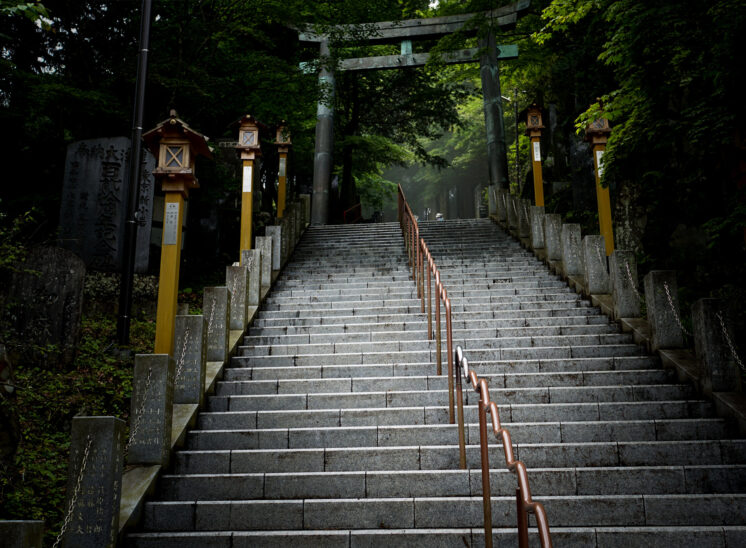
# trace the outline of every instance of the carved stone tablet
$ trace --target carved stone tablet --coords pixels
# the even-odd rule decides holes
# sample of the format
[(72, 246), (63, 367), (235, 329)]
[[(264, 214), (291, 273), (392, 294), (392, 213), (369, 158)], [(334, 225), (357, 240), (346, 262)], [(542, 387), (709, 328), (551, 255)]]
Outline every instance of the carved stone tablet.
[[(115, 547), (118, 529), (124, 442), (124, 422), (114, 417), (79, 417), (73, 417), (71, 446), (68, 471), (65, 512), (71, 512), (71, 520), (60, 544), (66, 548), (90, 548)], [(70, 508), (71, 502), (75, 498), (74, 508)]]
[(248, 280), (248, 272), (246, 268), (239, 266), (228, 266), (226, 269), (226, 283), (230, 293), (230, 329), (235, 330), (245, 330), (247, 323), (248, 290), (247, 292)]
[(230, 314), (230, 302), (228, 288), (223, 287), (205, 287), (203, 297), (203, 313), (207, 321), (207, 360), (225, 362), (228, 357), (230, 328), (229, 324)]
[(135, 356), (130, 422), (130, 435), (128, 455), (128, 464), (160, 464), (167, 467), (170, 454), (174, 380), (174, 360), (167, 354), (143, 354)]
[(261, 268), (262, 260), (261, 251), (256, 249), (242, 251), (242, 265), (248, 270), (248, 306), (258, 306), (261, 298)]
[(174, 354), (175, 361), (174, 394), (173, 402), (180, 404), (201, 404), (204, 396), (204, 389), (207, 353), (207, 328), (205, 319), (203, 315), (177, 315), (175, 319), (175, 331)]

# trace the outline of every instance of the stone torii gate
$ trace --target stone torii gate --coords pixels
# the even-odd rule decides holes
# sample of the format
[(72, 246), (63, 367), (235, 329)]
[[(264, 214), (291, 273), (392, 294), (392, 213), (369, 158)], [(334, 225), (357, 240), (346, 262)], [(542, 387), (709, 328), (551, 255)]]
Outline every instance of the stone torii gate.
[[(483, 15), (492, 20), (494, 27), (505, 28), (515, 25), (519, 16), (529, 8), (531, 0), (520, 0), (511, 4), (483, 14), (467, 14), (390, 22), (381, 22), (364, 26), (371, 32), (362, 40), (370, 44), (401, 43), (401, 55), (395, 55), (342, 59), (336, 67), (341, 71), (356, 71), (407, 68), (426, 65), (430, 57), (429, 53), (412, 54), (412, 39), (434, 39), (459, 31), (474, 35), (477, 31), (465, 25), (478, 15)], [(484, 100), (489, 170), (489, 183), (500, 188), (508, 188), (507, 156), (499, 76), (498, 60), (515, 59), (518, 54), (518, 46), (497, 46), (492, 29), (485, 38), (480, 39), (480, 47), (449, 52), (441, 57), (445, 63), (453, 64), (479, 61)], [(328, 219), (328, 198), (333, 162), (333, 102), (335, 87), (333, 67), (329, 66), (331, 35), (300, 31), (299, 42), (319, 44), (320, 55), (319, 84), (326, 98), (318, 102), (313, 181), (312, 224), (326, 224)], [(334, 35), (351, 36), (358, 29), (358, 25), (338, 25), (331, 28)]]

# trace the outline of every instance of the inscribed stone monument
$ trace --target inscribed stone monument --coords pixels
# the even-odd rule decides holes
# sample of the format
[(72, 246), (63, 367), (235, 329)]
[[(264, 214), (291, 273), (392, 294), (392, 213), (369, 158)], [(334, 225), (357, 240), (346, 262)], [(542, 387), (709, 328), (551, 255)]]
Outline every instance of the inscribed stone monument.
[(164, 466), (168, 464), (171, 442), (174, 378), (174, 360), (167, 354), (137, 354), (135, 359), (132, 396), (130, 438), (128, 456), (128, 464), (159, 464)]
[(175, 332), (174, 352), (175, 356), (174, 390), (173, 404), (201, 404), (203, 399), (206, 367), (206, 356), (207, 344), (206, 340), (207, 328), (204, 316), (200, 315), (176, 315), (174, 328)]
[[(83, 299), (83, 290), (86, 268), (80, 258), (66, 249), (55, 247), (38, 247), (31, 251), (23, 264), (13, 276), (7, 306), (7, 310), (20, 337), (30, 343), (24, 350), (24, 358), (42, 364), (52, 365), (72, 363), (75, 353), (75, 348), (79, 338)], [(54, 349), (47, 348), (48, 345), (55, 345)]]
[[(71, 519), (61, 544), (64, 548), (98, 548), (115, 546), (117, 538), (123, 462), (124, 432), (124, 422), (114, 417), (78, 417), (72, 419), (72, 432), (67, 484), (65, 512), (70, 512)], [(74, 508), (69, 507), (74, 499)]]
[[(126, 136), (79, 141), (68, 145), (60, 210), (60, 244), (80, 256), (89, 268), (106, 271), (121, 270), (123, 259), (123, 245), (125, 224), (127, 216), (126, 192), (129, 181), (129, 168), (130, 141)], [(151, 172), (155, 167), (155, 159), (149, 152), (144, 151), (137, 216), (138, 227), (135, 268), (137, 272), (146, 272), (148, 267), (150, 232), (153, 208), (154, 179)]]

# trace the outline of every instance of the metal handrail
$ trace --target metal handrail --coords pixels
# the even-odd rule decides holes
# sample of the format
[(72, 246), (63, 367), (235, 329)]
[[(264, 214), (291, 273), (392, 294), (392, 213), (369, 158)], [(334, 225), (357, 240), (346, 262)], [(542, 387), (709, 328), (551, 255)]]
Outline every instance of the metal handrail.
[[(502, 444), (507, 468), (516, 473), (518, 485), (516, 490), (517, 517), (519, 548), (528, 548), (528, 514), (533, 513), (536, 517), (537, 527), (542, 548), (552, 548), (552, 542), (546, 512), (542, 504), (532, 500), (526, 467), (522, 461), (515, 459), (510, 432), (502, 426), (497, 405), (490, 399), (487, 381), (483, 378), (479, 378), (474, 370), (469, 369), (468, 362), (460, 345), (456, 347), (455, 356), (457, 375), (457, 389), (461, 392), (461, 377), (467, 379), (480, 397), (478, 405), (480, 440), (485, 537), (485, 547), (492, 547), (491, 499), (489, 473), (489, 461), (487, 431), (487, 411), (491, 414), (492, 431)], [(459, 398), (459, 436), (460, 450), (463, 446), (463, 404)]]
[[(343, 224), (351, 224), (356, 223), (361, 220), (362, 216), (361, 204), (359, 201), (358, 203), (349, 208), (343, 212)], [(347, 218), (349, 213), (350, 219)]]
[[(474, 389), (480, 394), (479, 413), (485, 541), (486, 548), (492, 548), (492, 522), (489, 473), (488, 442), (486, 420), (487, 410), (491, 414), (493, 431), (502, 441), (508, 469), (516, 473), (518, 480), (516, 495), (519, 547), (528, 548), (528, 513), (535, 513), (542, 548), (552, 548), (552, 543), (546, 513), (542, 504), (532, 500), (526, 468), (523, 462), (515, 459), (510, 434), (501, 424), (496, 404), (490, 400), (486, 379), (479, 379), (474, 371), (468, 369), (468, 362), (460, 345), (453, 350), (451, 303), (446, 290), (442, 283), (440, 273), (425, 241), (420, 237), (417, 221), (399, 184), (398, 189), (398, 217), (408, 254), (408, 263), (412, 270), (412, 278), (416, 281), (418, 297), (421, 301), (421, 312), (427, 311), (428, 322), (427, 332), (429, 340), (436, 339), (437, 375), (442, 375), (441, 302), (445, 310), (448, 369), (449, 421), (452, 425), (458, 417), (459, 461), (460, 469), (466, 469), (466, 454), (462, 376), (470, 381)], [(435, 292), (435, 334), (432, 329), (432, 293)]]

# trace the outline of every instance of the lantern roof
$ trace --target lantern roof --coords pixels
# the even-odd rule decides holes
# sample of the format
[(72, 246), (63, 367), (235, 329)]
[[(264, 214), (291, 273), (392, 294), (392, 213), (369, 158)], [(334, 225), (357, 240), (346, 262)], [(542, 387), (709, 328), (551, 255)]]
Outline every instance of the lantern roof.
[(203, 135), (190, 128), (187, 123), (178, 117), (175, 110), (171, 109), (169, 117), (156, 125), (156, 127), (150, 130), (143, 135), (143, 139), (147, 147), (157, 156), (158, 145), (161, 139), (165, 137), (181, 137), (189, 141), (191, 147), (195, 155), (201, 155), (212, 159), (212, 154), (207, 144), (209, 138)]

